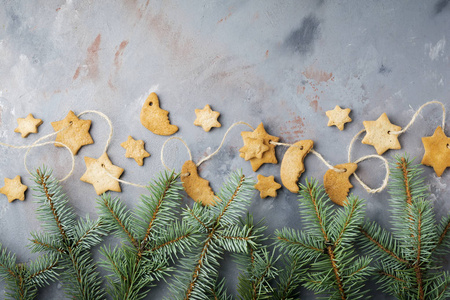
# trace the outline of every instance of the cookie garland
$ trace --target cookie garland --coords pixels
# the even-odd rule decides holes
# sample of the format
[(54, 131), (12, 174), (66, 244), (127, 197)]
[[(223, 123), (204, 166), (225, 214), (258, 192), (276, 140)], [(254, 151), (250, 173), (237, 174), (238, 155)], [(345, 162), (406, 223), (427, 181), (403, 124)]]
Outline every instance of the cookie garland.
[[(376, 121), (364, 121), (363, 123), (365, 128), (359, 132), (354, 136), (350, 145), (363, 133), (367, 132), (366, 136), (363, 138), (362, 143), (374, 146), (379, 156), (390, 149), (401, 149), (401, 145), (398, 141), (398, 136), (407, 131), (413, 125), (422, 109), (427, 106), (433, 104), (439, 104), (442, 108), (443, 113), (442, 118), (442, 126), (438, 126), (432, 136), (426, 137), (422, 137), (422, 141), (424, 148), (424, 153), (421, 164), (432, 167), (439, 178), (442, 175), (446, 168), (450, 166), (450, 138), (446, 136), (444, 132), (446, 115), (444, 103), (434, 100), (425, 103), (419, 107), (407, 125), (403, 129), (399, 126), (392, 124), (384, 112)], [(351, 146), (348, 153), (350, 157)]]

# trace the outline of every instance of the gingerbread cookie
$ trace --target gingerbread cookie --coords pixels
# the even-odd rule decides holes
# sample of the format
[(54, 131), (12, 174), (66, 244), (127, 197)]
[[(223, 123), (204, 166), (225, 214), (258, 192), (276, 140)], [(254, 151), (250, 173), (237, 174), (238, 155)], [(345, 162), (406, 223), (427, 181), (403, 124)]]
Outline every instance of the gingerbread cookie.
[[(70, 110), (65, 119), (50, 123), (55, 131), (63, 130), (57, 134), (56, 139), (57, 142), (67, 145), (70, 149), (75, 156), (79, 150), (82, 146), (94, 143), (94, 142), (89, 132), (91, 124), (91, 120), (84, 120), (80, 119)], [(64, 147), (59, 144), (54, 145), (58, 147)]]
[(27, 186), (22, 184), (21, 182), (21, 178), (18, 174), (14, 179), (5, 178), (4, 180), (5, 184), (1, 189), (0, 187), (0, 193), (4, 194), (7, 196), (8, 202), (12, 203), (11, 202), (17, 199), (23, 201), (25, 200), (25, 191), (26, 191), (28, 187)]
[(450, 167), (450, 151), (449, 147), (450, 143), (450, 138), (446, 136), (440, 125), (438, 126), (434, 133), (431, 137), (423, 137), (422, 140), (424, 146), (425, 152), (421, 163), (425, 165), (433, 167), (433, 168), (436, 173), (436, 175), (440, 177), (447, 167)]
[(154, 133), (160, 135), (166, 136), (174, 134), (178, 131), (178, 126), (170, 124), (168, 116), (169, 112), (160, 108), (158, 96), (154, 93), (151, 93), (145, 101), (141, 110), (140, 116), (140, 120), (143, 126)]
[(208, 180), (201, 178), (198, 174), (197, 166), (193, 161), (189, 160), (184, 163), (182, 167), (181, 174), (181, 178), (182, 184), (187, 194), (195, 201), (199, 202), (204, 205), (215, 205), (216, 202), (221, 200), (214, 194), (211, 188)]
[[(253, 132), (240, 132), (244, 142), (244, 148), (250, 140), (249, 138), (256, 139), (263, 139), (263, 144), (269, 148), (268, 150), (263, 152), (261, 158), (255, 157), (251, 158), (250, 161), (253, 171), (257, 171), (263, 163), (270, 163), (277, 164), (277, 160), (275, 154), (275, 145), (270, 143), (271, 141), (278, 142), (280, 138), (273, 136), (269, 135), (265, 130), (262, 122)], [(245, 154), (241, 150), (240, 156), (245, 158)]]
[(212, 110), (209, 104), (208, 104), (202, 109), (195, 109), (196, 118), (194, 122), (195, 127), (196, 126), (200, 126), (202, 127), (204, 131), (208, 132), (210, 131), (212, 127), (221, 127), (221, 125), (218, 121), (217, 119), (220, 115), (220, 113), (216, 111), (212, 111)]
[(401, 149), (401, 146), (398, 140), (398, 134), (392, 134), (391, 132), (401, 131), (401, 127), (393, 124), (390, 122), (385, 112), (375, 121), (363, 121), (363, 124), (367, 133), (363, 139), (362, 143), (374, 146), (378, 154), (381, 155), (385, 152), (390, 149)]
[(324, 176), (324, 184), (325, 190), (331, 200), (338, 205), (343, 206), (346, 204), (349, 191), (353, 186), (349, 180), (349, 176), (355, 172), (357, 168), (357, 163), (346, 163), (344, 164), (336, 165), (335, 168), (345, 170), (344, 172), (337, 172), (333, 169), (329, 169)]
[(305, 170), (304, 164), (303, 162), (305, 157), (309, 153), (313, 146), (313, 140), (301, 140), (303, 141), (296, 142), (293, 146), (289, 147), (285, 154), (281, 163), (280, 175), (282, 183), (288, 190), (294, 193), (298, 193), (299, 189), (297, 182), (301, 175)]
[(277, 192), (276, 191), (281, 188), (281, 185), (274, 180), (274, 176), (269, 176), (267, 177), (259, 174), (258, 177), (257, 175), (258, 180), (257, 184), (254, 185), (255, 188), (260, 191), (260, 196), (261, 198), (265, 198), (269, 196), (271, 197), (275, 197), (277, 196)]
[(339, 106), (337, 106), (332, 110), (326, 111), (326, 114), (329, 119), (327, 126), (334, 126), (338, 127), (338, 129), (342, 131), (344, 128), (344, 124), (352, 121), (352, 120), (349, 116), (350, 111), (351, 113), (351, 109), (347, 108), (343, 109)]
[(28, 137), (27, 136), (31, 133), (37, 133), (38, 131), (38, 127), (44, 122), (40, 119), (35, 119), (31, 113), (25, 118), (17, 118), (18, 126), (14, 131), (15, 132), (21, 133), (22, 138)]
[(135, 140), (130, 135), (126, 141), (120, 144), (126, 151), (125, 157), (129, 158), (133, 158), (137, 163), (140, 166), (144, 165), (143, 164), (143, 159), (150, 156), (150, 153), (147, 152), (144, 147), (144, 141), (142, 140)]
[(247, 161), (253, 158), (256, 158), (261, 159), (263, 154), (268, 150), (269, 150), (269, 146), (265, 145), (264, 143), (264, 139), (262, 138), (258, 138), (246, 137), (248, 138), (244, 138), (244, 145), (239, 151), (244, 155), (243, 158)]
[(98, 159), (87, 157), (84, 158), (87, 169), (80, 179), (80, 180), (93, 185), (98, 196), (109, 190), (112, 191), (121, 192), (120, 183), (113, 178), (118, 179), (125, 170), (117, 166), (113, 165), (105, 151)]

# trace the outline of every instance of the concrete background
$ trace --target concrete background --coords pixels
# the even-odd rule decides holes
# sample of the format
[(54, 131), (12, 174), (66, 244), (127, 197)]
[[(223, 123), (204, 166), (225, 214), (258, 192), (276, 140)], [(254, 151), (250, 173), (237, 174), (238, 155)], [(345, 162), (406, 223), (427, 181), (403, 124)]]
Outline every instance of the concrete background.
[[(385, 111), (394, 125), (405, 126), (417, 108), (426, 101), (437, 99), (449, 106), (450, 78), (450, 0), (418, 1), (326, 1), (322, 0), (282, 1), (150, 1), (141, 0), (107, 1), (16, 1), (0, 0), (0, 140), (12, 144), (30, 144), (38, 138), (53, 131), (50, 122), (63, 119), (69, 111), (99, 110), (110, 117), (114, 125), (114, 136), (108, 153), (113, 163), (126, 169), (121, 179), (146, 184), (162, 167), (159, 157), (161, 146), (167, 137), (154, 135), (140, 124), (139, 115), (143, 103), (150, 90), (159, 93), (162, 108), (170, 111), (170, 121), (181, 129), (176, 134), (188, 143), (195, 162), (215, 150), (228, 127), (236, 121), (246, 121), (256, 127), (262, 121), (269, 133), (280, 137), (282, 142), (292, 143), (302, 139), (313, 139), (315, 149), (333, 164), (346, 163), (348, 142), (363, 126), (363, 120), (375, 120)], [(0, 241), (23, 262), (35, 257), (27, 247), (30, 231), (41, 230), (35, 215), (36, 204), (29, 189), (26, 201), (10, 203), (0, 194)], [(78, 214), (96, 217), (95, 191), (92, 186), (78, 180), (85, 171), (84, 156), (100, 157), (109, 131), (106, 122), (93, 115), (82, 117), (92, 119), (91, 134), (96, 144), (83, 147), (77, 156), (74, 175), (63, 186)], [(240, 132), (248, 129), (243, 126), (233, 130), (219, 154), (201, 166), (200, 175), (211, 181), (212, 189), (218, 190), (225, 175), (240, 167), (246, 175), (274, 175), (279, 183), (279, 165), (265, 165), (255, 174), (249, 163), (240, 158), (238, 150), (243, 146)], [(276, 198), (261, 199), (256, 191), (250, 209), (257, 220), (265, 217), (269, 233), (285, 226), (300, 228), (296, 196), (283, 188)], [(387, 152), (384, 157), (406, 152), (420, 161), (424, 153), (421, 137), (430, 136), (441, 122), (441, 109), (435, 105), (426, 108), (409, 131), (400, 136), (401, 150)], [(430, 167), (423, 167), (438, 217), (447, 213), (450, 207), (450, 169), (438, 179)], [(68, 172), (68, 155), (64, 150), (49, 146), (32, 151), (30, 166), (49, 165), (60, 179)], [(367, 217), (389, 227), (388, 192), (368, 195), (353, 178), (353, 193), (367, 199)], [(0, 179), (22, 175), (24, 184), (33, 185), (22, 163), (24, 151), (1, 148)], [(151, 155), (140, 168), (132, 159), (124, 158), (125, 151), (120, 145), (129, 135), (144, 140)], [(214, 128), (208, 133), (193, 124), (196, 108), (202, 108), (207, 104), (220, 113), (221, 128)], [(325, 112), (336, 105), (351, 108), (352, 123), (347, 124), (342, 132), (335, 127), (328, 127)], [(13, 131), (19, 118), (29, 113), (44, 121), (38, 133), (23, 139)], [(357, 173), (371, 186), (379, 186), (385, 174), (378, 160), (361, 163)], [(175, 142), (169, 144), (165, 156), (168, 164), (179, 170), (188, 157), (183, 145)], [(327, 169), (316, 157), (310, 155), (305, 159), (306, 171), (301, 180), (311, 176), (321, 179)], [(143, 190), (122, 184), (121, 198), (132, 209)], [(227, 277), (231, 290), (235, 289), (237, 277), (233, 264), (227, 256), (221, 273)], [(61, 284), (55, 283), (41, 291), (39, 299), (62, 299)], [(356, 142), (354, 157), (375, 153), (373, 147)], [(167, 292), (163, 285), (149, 294), (148, 299), (160, 299)], [(277, 157), (280, 163), (286, 148), (277, 147)], [(375, 299), (389, 298), (372, 289)], [(314, 298), (311, 293), (304, 292), (302, 298)]]

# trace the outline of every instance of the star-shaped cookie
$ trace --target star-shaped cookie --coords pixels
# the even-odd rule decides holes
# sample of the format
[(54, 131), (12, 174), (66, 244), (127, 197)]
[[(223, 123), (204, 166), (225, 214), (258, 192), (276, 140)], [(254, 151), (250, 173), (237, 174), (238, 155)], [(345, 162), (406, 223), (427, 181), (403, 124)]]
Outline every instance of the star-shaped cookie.
[[(263, 139), (263, 144), (269, 148), (267, 151), (264, 151), (261, 158), (255, 157), (251, 158), (250, 161), (253, 171), (257, 171), (263, 163), (270, 163), (277, 164), (277, 160), (275, 154), (275, 145), (271, 144), (270, 141), (276, 142), (280, 141), (278, 137), (272, 136), (265, 131), (263, 123), (262, 123), (252, 132), (240, 132), (244, 142), (244, 147), (248, 144), (246, 144), (249, 140), (249, 138), (258, 139)], [(241, 152), (239, 155), (245, 159), (245, 153)]]
[(401, 149), (401, 146), (398, 140), (398, 134), (391, 134), (391, 132), (400, 131), (401, 127), (393, 124), (390, 122), (385, 112), (375, 121), (363, 121), (363, 124), (367, 133), (363, 139), (362, 143), (374, 146), (378, 154), (381, 155), (385, 152), (390, 149)]
[(431, 137), (422, 137), (422, 141), (425, 149), (425, 153), (421, 162), (422, 164), (433, 167), (434, 170), (439, 178), (448, 166), (450, 168), (450, 149), (448, 148), (450, 144), (450, 138), (446, 136), (441, 127), (439, 125)]
[[(91, 124), (91, 120), (84, 120), (80, 119), (71, 111), (70, 111), (64, 120), (53, 122), (51, 124), (55, 131), (58, 131), (64, 128), (67, 128), (62, 131), (58, 133), (56, 137), (56, 141), (64, 144), (68, 146), (71, 150), (74, 155), (76, 155), (80, 148), (85, 145), (91, 144), (94, 142), (89, 132)], [(62, 145), (55, 144), (56, 147), (62, 147)]]
[(97, 194), (100, 195), (108, 190), (112, 191), (121, 192), (121, 189), (118, 181), (114, 179), (120, 177), (124, 170), (117, 166), (113, 165), (105, 151), (98, 159), (88, 157), (84, 157), (87, 170), (79, 180), (92, 184)]
[(194, 122), (194, 125), (202, 127), (204, 131), (208, 132), (210, 131), (212, 127), (221, 127), (221, 125), (217, 120), (217, 119), (220, 115), (220, 113), (212, 110), (209, 104), (208, 104), (202, 109), (195, 109), (196, 119)]
[(143, 164), (143, 159), (150, 156), (150, 152), (149, 154), (144, 148), (144, 141), (142, 140), (136, 140), (129, 136), (127, 141), (124, 142), (120, 144), (122, 147), (126, 149), (126, 152), (125, 157), (129, 158), (133, 158), (137, 163), (140, 166), (144, 165)]
[(25, 118), (17, 118), (18, 126), (14, 131), (15, 132), (21, 133), (22, 138), (28, 137), (27, 136), (31, 133), (37, 133), (38, 131), (38, 127), (44, 122), (40, 119), (35, 119), (31, 113)]
[(351, 113), (351, 109), (347, 108), (343, 109), (339, 106), (337, 106), (332, 110), (326, 111), (326, 114), (329, 119), (327, 126), (334, 126), (338, 127), (338, 129), (342, 131), (344, 128), (344, 124), (352, 121), (352, 120), (349, 116), (350, 111)]
[(243, 158), (247, 161), (253, 158), (262, 158), (263, 153), (270, 149), (269, 148), (268, 146), (264, 144), (264, 139), (262, 138), (258, 138), (246, 137), (248, 138), (244, 138), (244, 145), (239, 151), (244, 154)]
[(276, 191), (281, 188), (281, 185), (274, 180), (274, 176), (270, 176), (266, 177), (260, 174), (257, 176), (258, 180), (257, 184), (254, 185), (255, 188), (260, 191), (260, 196), (261, 198), (265, 198), (269, 196), (271, 197), (275, 197), (277, 196), (277, 192)]
[(28, 187), (27, 186), (22, 184), (21, 182), (21, 178), (18, 174), (14, 179), (4, 178), (5, 185), (0, 189), (0, 193), (4, 194), (7, 196), (8, 202), (11, 202), (17, 199), (23, 201), (25, 200), (25, 191), (26, 191)]

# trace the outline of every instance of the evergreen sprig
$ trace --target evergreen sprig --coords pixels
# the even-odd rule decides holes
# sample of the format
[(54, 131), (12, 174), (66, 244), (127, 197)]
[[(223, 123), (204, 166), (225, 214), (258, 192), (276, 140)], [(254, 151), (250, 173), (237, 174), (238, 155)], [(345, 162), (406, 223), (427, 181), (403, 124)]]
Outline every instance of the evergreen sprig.
[[(314, 180), (306, 181), (306, 185), (300, 185), (300, 210), (303, 220), (303, 231), (298, 231), (287, 228), (276, 231), (277, 243), (281, 250), (288, 255), (287, 262), (294, 264), (298, 267), (291, 265), (280, 280), (279, 287), (284, 287), (276, 297), (280, 299), (291, 299), (299, 283), (302, 282), (305, 287), (317, 293), (327, 295), (329, 299), (360, 299), (366, 296), (367, 291), (363, 289), (364, 283), (371, 270), (369, 264), (371, 260), (367, 257), (358, 257), (354, 251), (353, 245), (363, 218), (364, 210), (364, 201), (352, 195), (348, 199), (347, 204), (341, 209), (334, 208), (325, 193), (323, 188)], [(311, 266), (306, 279), (301, 278), (305, 272), (301, 270), (307, 262)]]
[(27, 264), (20, 263), (16, 263), (16, 256), (10, 252), (0, 244), (0, 280), (4, 280), (6, 284), (6, 289), (5, 296), (9, 299), (26, 300), (35, 298), (39, 287), (47, 285), (51, 282), (56, 280), (57, 276), (57, 257), (54, 255), (44, 255)]
[(202, 240), (199, 247), (192, 249), (186, 257), (180, 260), (181, 268), (170, 286), (174, 299), (208, 299), (212, 297), (219, 299), (229, 299), (224, 286), (224, 281), (219, 281), (218, 274), (219, 262), (226, 250), (235, 253), (248, 253), (249, 245), (256, 246), (255, 240), (257, 236), (252, 233), (253, 228), (246, 226), (238, 226), (240, 218), (246, 209), (250, 202), (254, 183), (239, 171), (231, 174), (218, 195), (218, 200), (214, 206), (206, 207), (196, 202), (192, 208), (186, 208), (183, 213), (184, 220), (202, 234)]
[(45, 252), (52, 257), (57, 257), (59, 266), (63, 269), (61, 282), (62, 280), (65, 292), (70, 298), (83, 299), (104, 299), (104, 292), (101, 286), (101, 279), (92, 260), (89, 250), (100, 242), (103, 236), (107, 233), (101, 219), (95, 220), (91, 220), (87, 218), (83, 220), (78, 220), (72, 208), (68, 203), (68, 198), (63, 192), (59, 182), (52, 176), (52, 172), (46, 168), (40, 168), (33, 174), (36, 185), (33, 188), (37, 201), (40, 205), (37, 211), (39, 220), (43, 221), (44, 232), (32, 234), (31, 247), (33, 252)]
[(247, 214), (247, 218), (242, 222), (244, 227), (251, 229), (250, 235), (254, 236), (253, 243), (248, 243), (248, 249), (247, 253), (237, 253), (233, 255), (238, 265), (240, 270), (238, 286), (239, 299), (245, 300), (262, 299), (271, 299), (273, 290), (271, 285), (271, 281), (278, 276), (278, 271), (275, 264), (278, 259), (275, 255), (274, 251), (270, 252), (267, 246), (262, 243), (269, 238), (263, 234), (266, 229), (261, 222), (254, 224), (252, 215)]
[(106, 268), (110, 273), (107, 277), (109, 283), (108, 292), (115, 299), (142, 299), (148, 294), (150, 286), (167, 275), (171, 270), (170, 261), (197, 242), (196, 232), (185, 222), (180, 223), (177, 219), (177, 209), (179, 209), (181, 197), (180, 193), (181, 187), (178, 181), (178, 176), (172, 172), (164, 172), (152, 183), (148, 185), (149, 195), (143, 195), (136, 211), (132, 212), (117, 198), (113, 199), (108, 193), (103, 195), (98, 199), (100, 214), (106, 227), (122, 239), (122, 246), (117, 246), (112, 249), (108, 247), (102, 247), (101, 252), (105, 258), (102, 262), (102, 266)]
[(450, 238), (448, 230), (450, 226), (450, 215), (445, 216), (440, 223), (436, 223), (432, 203), (427, 200), (428, 194), (421, 168), (406, 156), (397, 156), (391, 166), (390, 195), (389, 201), (392, 208), (392, 224), (393, 230), (392, 234), (387, 231), (374, 222), (367, 222), (361, 228), (363, 249), (373, 256), (377, 257), (377, 270), (378, 282), (383, 291), (400, 299), (447, 299), (450, 295), (450, 276), (448, 272), (444, 272), (439, 264), (439, 255), (449, 253)]

